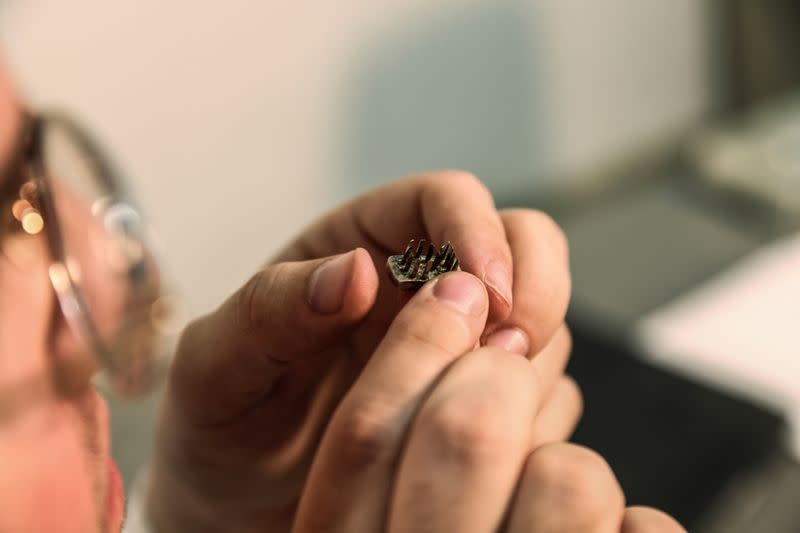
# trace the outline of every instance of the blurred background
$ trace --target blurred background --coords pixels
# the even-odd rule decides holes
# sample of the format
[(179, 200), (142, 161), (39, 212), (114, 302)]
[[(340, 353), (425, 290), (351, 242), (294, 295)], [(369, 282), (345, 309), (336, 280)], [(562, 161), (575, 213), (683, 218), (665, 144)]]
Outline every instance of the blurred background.
[[(184, 296), (192, 316), (212, 309), (304, 225), (343, 199), (397, 176), (442, 167), (470, 169), (491, 187), (499, 204), (536, 207), (552, 213), (565, 228), (571, 241), (574, 288), (570, 317), (576, 340), (571, 370), (584, 390), (588, 409), (574, 439), (600, 450), (615, 469), (632, 503), (662, 506), (694, 531), (798, 531), (800, 516), (796, 503), (800, 488), (800, 348), (795, 340), (800, 287), (800, 2), (789, 0), (603, 0), (340, 0), (336, 2), (133, 2), (0, 0), (0, 50), (33, 105), (65, 107), (87, 121), (118, 159), (158, 231), (166, 271)], [(149, 453), (153, 398), (141, 405), (114, 404), (114, 450), (128, 484)]]

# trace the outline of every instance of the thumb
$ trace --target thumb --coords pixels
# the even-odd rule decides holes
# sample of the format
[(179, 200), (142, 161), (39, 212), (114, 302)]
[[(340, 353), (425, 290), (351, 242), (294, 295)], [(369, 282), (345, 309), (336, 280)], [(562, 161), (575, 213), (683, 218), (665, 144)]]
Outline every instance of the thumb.
[(172, 371), (171, 384), (178, 401), (194, 421), (205, 424), (221, 423), (264, 396), (292, 362), (314, 355), (344, 334), (366, 316), (374, 304), (378, 287), (378, 276), (369, 254), (364, 249), (358, 248), (347, 253), (331, 257), (300, 262), (289, 262), (272, 265), (254, 276), (216, 311), (190, 324), (181, 338)]

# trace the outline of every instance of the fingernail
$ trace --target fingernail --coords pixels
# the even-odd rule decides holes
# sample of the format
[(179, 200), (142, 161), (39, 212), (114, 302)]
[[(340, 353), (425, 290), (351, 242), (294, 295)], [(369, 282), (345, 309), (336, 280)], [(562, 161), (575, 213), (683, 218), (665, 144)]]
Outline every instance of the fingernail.
[(529, 342), (526, 334), (518, 328), (514, 327), (507, 327), (499, 330), (491, 334), (486, 340), (485, 345), (501, 348), (510, 352), (525, 356), (529, 350)]
[(436, 280), (433, 290), (433, 294), (439, 299), (447, 302), (463, 314), (470, 315), (476, 315), (480, 314), (485, 306), (484, 290), (480, 282), (473, 276), (463, 273), (453, 273), (441, 277)]
[(506, 302), (510, 307), (512, 299), (511, 277), (505, 266), (499, 260), (492, 260), (486, 267), (485, 271), (484, 282)]
[(352, 275), (353, 260), (355, 251), (352, 251), (336, 257), (325, 262), (314, 271), (310, 279), (308, 301), (313, 310), (322, 314), (332, 314), (338, 312), (342, 307), (346, 290)]

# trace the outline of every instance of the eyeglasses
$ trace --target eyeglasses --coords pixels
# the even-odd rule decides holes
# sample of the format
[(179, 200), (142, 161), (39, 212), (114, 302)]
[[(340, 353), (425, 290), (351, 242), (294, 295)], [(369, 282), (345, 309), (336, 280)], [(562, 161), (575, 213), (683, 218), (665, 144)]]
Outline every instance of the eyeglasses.
[[(171, 311), (175, 307), (174, 298), (162, 291), (154, 259), (147, 244), (149, 234), (140, 212), (132, 201), (121, 180), (97, 144), (86, 131), (66, 115), (57, 112), (26, 116), (22, 156), (15, 181), (3, 188), (11, 191), (2, 201), (4, 227), (32, 234), (44, 233), (50, 250), (49, 277), (66, 323), (98, 361), (101, 371), (95, 379), (116, 394), (129, 397), (142, 395), (152, 388), (164, 373), (166, 354), (165, 333), (170, 330)], [(109, 328), (100, 318), (104, 301), (112, 297), (117, 303), (114, 322)], [(101, 295), (90, 294), (84, 287), (99, 272), (103, 273)]]

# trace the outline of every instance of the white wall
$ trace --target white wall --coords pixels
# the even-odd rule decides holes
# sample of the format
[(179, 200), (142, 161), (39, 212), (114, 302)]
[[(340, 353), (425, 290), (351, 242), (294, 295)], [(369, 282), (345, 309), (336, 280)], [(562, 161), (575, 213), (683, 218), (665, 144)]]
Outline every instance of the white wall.
[(497, 189), (519, 187), (522, 177), (537, 187), (536, 176), (584, 170), (688, 123), (711, 105), (704, 2), (692, 0), (539, 0), (372, 0), (237, 2), (160, 1), (44, 0), (0, 3), (0, 46), (32, 102), (65, 106), (81, 115), (102, 134), (136, 184), (168, 250), (168, 264), (195, 313), (210, 308), (254, 270), (281, 243), (333, 201), (389, 176), (433, 166), (465, 166), (480, 172)]

